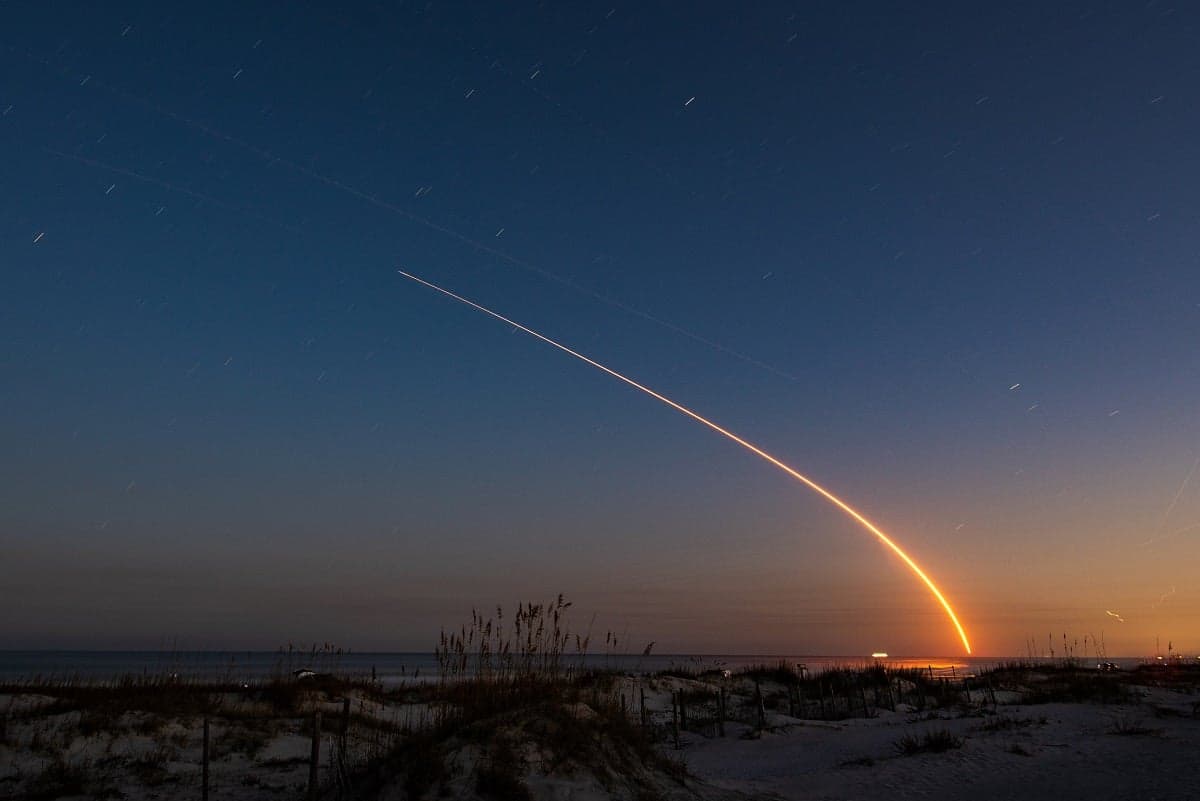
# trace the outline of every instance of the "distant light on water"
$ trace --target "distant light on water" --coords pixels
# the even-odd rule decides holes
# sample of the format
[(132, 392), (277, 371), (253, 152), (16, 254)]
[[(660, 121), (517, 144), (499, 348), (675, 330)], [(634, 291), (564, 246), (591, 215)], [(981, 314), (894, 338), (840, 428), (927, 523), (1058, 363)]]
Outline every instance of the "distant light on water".
[(871, 658), (879, 659), (888, 658), (888, 653), (880, 651), (881, 652), (875, 652), (871, 654)]

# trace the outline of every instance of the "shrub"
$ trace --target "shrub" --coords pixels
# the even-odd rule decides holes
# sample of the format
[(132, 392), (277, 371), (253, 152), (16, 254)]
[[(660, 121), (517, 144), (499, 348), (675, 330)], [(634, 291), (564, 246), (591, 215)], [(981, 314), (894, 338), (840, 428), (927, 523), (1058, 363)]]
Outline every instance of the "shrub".
[(989, 720), (981, 725), (980, 729), (984, 731), (1005, 731), (1014, 729), (1027, 727), (1035, 724), (1040, 725), (1044, 725), (1048, 722), (1044, 716), (1036, 719), (1029, 717), (1016, 717), (1005, 715), (999, 715)]
[(738, 672), (740, 676), (761, 681), (772, 681), (787, 686), (794, 686), (800, 683), (801, 677), (793, 665), (787, 661), (781, 660), (774, 665), (762, 664), (749, 666)]
[(82, 765), (69, 763), (60, 757), (46, 765), (42, 772), (33, 779), (27, 789), (27, 797), (35, 801), (54, 799), (66, 796), (83, 795), (87, 793), (87, 769)]
[(506, 739), (498, 739), (494, 743), (487, 760), (478, 766), (476, 772), (476, 790), (480, 795), (500, 801), (532, 801), (530, 790), (521, 777), (523, 763)]
[(1043, 683), (1023, 694), (1023, 702), (1030, 704), (1053, 703), (1075, 703), (1086, 702), (1108, 704), (1121, 704), (1133, 700), (1134, 696), (1128, 687), (1115, 676), (1098, 674), (1067, 672), (1048, 677)]
[(949, 730), (941, 729), (925, 732), (923, 736), (909, 735), (902, 738), (895, 744), (896, 749), (901, 755), (910, 756), (922, 753), (936, 753), (961, 748), (964, 740), (953, 735)]
[(1127, 736), (1163, 736), (1164, 730), (1160, 728), (1147, 727), (1140, 722), (1131, 718), (1121, 716), (1115, 718), (1108, 731), (1111, 734)]

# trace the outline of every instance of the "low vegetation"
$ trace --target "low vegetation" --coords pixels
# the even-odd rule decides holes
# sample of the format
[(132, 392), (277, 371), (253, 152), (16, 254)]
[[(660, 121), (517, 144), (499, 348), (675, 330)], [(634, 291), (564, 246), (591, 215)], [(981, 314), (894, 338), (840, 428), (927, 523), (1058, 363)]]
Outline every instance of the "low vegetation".
[[(1047, 716), (1004, 710), (1006, 704), (1072, 703), (1138, 705), (1144, 689), (1130, 689), (1133, 681), (1194, 693), (1200, 671), (1160, 667), (1134, 672), (1088, 670), (1072, 662), (1009, 662), (975, 676), (934, 676), (932, 669), (897, 669), (875, 662), (811, 674), (801, 665), (779, 661), (732, 671), (700, 664), (649, 675), (626, 675), (587, 667), (591, 637), (574, 633), (567, 624), (571, 604), (560, 598), (480, 615), (439, 639), (437, 676), (390, 686), (337, 675), (335, 649), (281, 651), (278, 669), (258, 682), (198, 681), (174, 674), (127, 677), (103, 683), (64, 677), (0, 684), (0, 746), (18, 757), (13, 769), (0, 772), (0, 796), (52, 798), (70, 794), (114, 798), (136, 783), (166, 795), (197, 795), (204, 720), (211, 733), (209, 757), (226, 786), (237, 785), (245, 799), (300, 796), (307, 784), (312, 737), (319, 733), (320, 787), (330, 798), (397, 796), (413, 800), (449, 797), (540, 799), (567, 780), (582, 794), (637, 801), (689, 797), (695, 785), (679, 756), (700, 737), (759, 737), (809, 721), (897, 715), (916, 731), (893, 742), (893, 752), (842, 760), (842, 767), (869, 768), (879, 760), (959, 749), (965, 736), (996, 736), (996, 748), (1029, 757), (1030, 729), (1048, 724)], [(1112, 718), (1111, 735), (1159, 736), (1133, 713)], [(1189, 716), (1188, 704), (1161, 700), (1144, 708), (1160, 718)], [(321, 661), (334, 670), (293, 672), (292, 668)], [(611, 653), (619, 646), (610, 632), (603, 641)]]
[(981, 731), (992, 732), (1003, 732), (1035, 726), (1042, 726), (1047, 724), (1048, 720), (1044, 715), (1037, 718), (1029, 717), (1022, 717), (1000, 714), (989, 719), (979, 727)]
[(944, 729), (926, 731), (923, 735), (906, 735), (895, 743), (896, 752), (904, 756), (911, 756), (923, 753), (938, 753), (961, 748), (963, 744), (963, 739), (955, 736), (948, 730)]
[[(470, 623), (440, 639), (437, 653), (440, 669), (439, 682), (427, 689), (426, 700), (434, 709), (431, 727), (400, 740), (395, 748), (364, 771), (354, 790), (364, 796), (385, 792), (388, 785), (401, 785), (409, 799), (456, 795), (467, 789), (485, 797), (520, 800), (530, 797), (529, 781), (550, 775), (572, 776), (613, 796), (634, 799), (656, 798), (663, 782), (680, 782), (685, 776), (679, 765), (655, 747), (655, 731), (632, 718), (618, 691), (618, 675), (583, 668), (590, 638), (571, 633), (566, 618), (570, 604), (561, 597), (548, 604), (523, 604), (506, 622), (502, 608), (492, 618), (473, 613)], [(606, 646), (616, 640), (611, 633), (606, 636)]]
[(1160, 737), (1164, 735), (1164, 729), (1147, 726), (1138, 719), (1122, 715), (1115, 718), (1107, 732), (1111, 734), (1126, 736), (1149, 736)]

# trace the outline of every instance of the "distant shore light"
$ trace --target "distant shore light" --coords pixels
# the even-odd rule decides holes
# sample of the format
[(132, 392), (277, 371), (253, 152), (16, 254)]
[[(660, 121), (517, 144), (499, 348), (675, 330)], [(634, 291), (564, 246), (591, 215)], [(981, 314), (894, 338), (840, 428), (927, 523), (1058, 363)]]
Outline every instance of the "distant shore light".
[(887, 652), (875, 652), (871, 654), (871, 657), (876, 659), (887, 658), (889, 656)]

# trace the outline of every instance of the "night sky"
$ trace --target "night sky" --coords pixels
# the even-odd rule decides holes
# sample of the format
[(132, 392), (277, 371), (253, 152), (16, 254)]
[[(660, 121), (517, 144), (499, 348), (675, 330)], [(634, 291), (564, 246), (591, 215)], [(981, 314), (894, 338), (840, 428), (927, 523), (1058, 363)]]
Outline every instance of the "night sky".
[(507, 326), (398, 276), (402, 268), (487, 305), (695, 408), (829, 486), (894, 535), (943, 587), (983, 655), (1026, 655), (1028, 643), (1102, 637), (1113, 655), (1200, 648), (1200, 48), (1200, 11), (1161, 4), (630, 3), (176, 4), (5, 2), (0, 18), (0, 648), (272, 648), (292, 640), (385, 650), (428, 650), (472, 609), (568, 594), (577, 622), (665, 652), (957, 654), (961, 648), (939, 607), (901, 564), (840, 512), (767, 464), (636, 391)]

